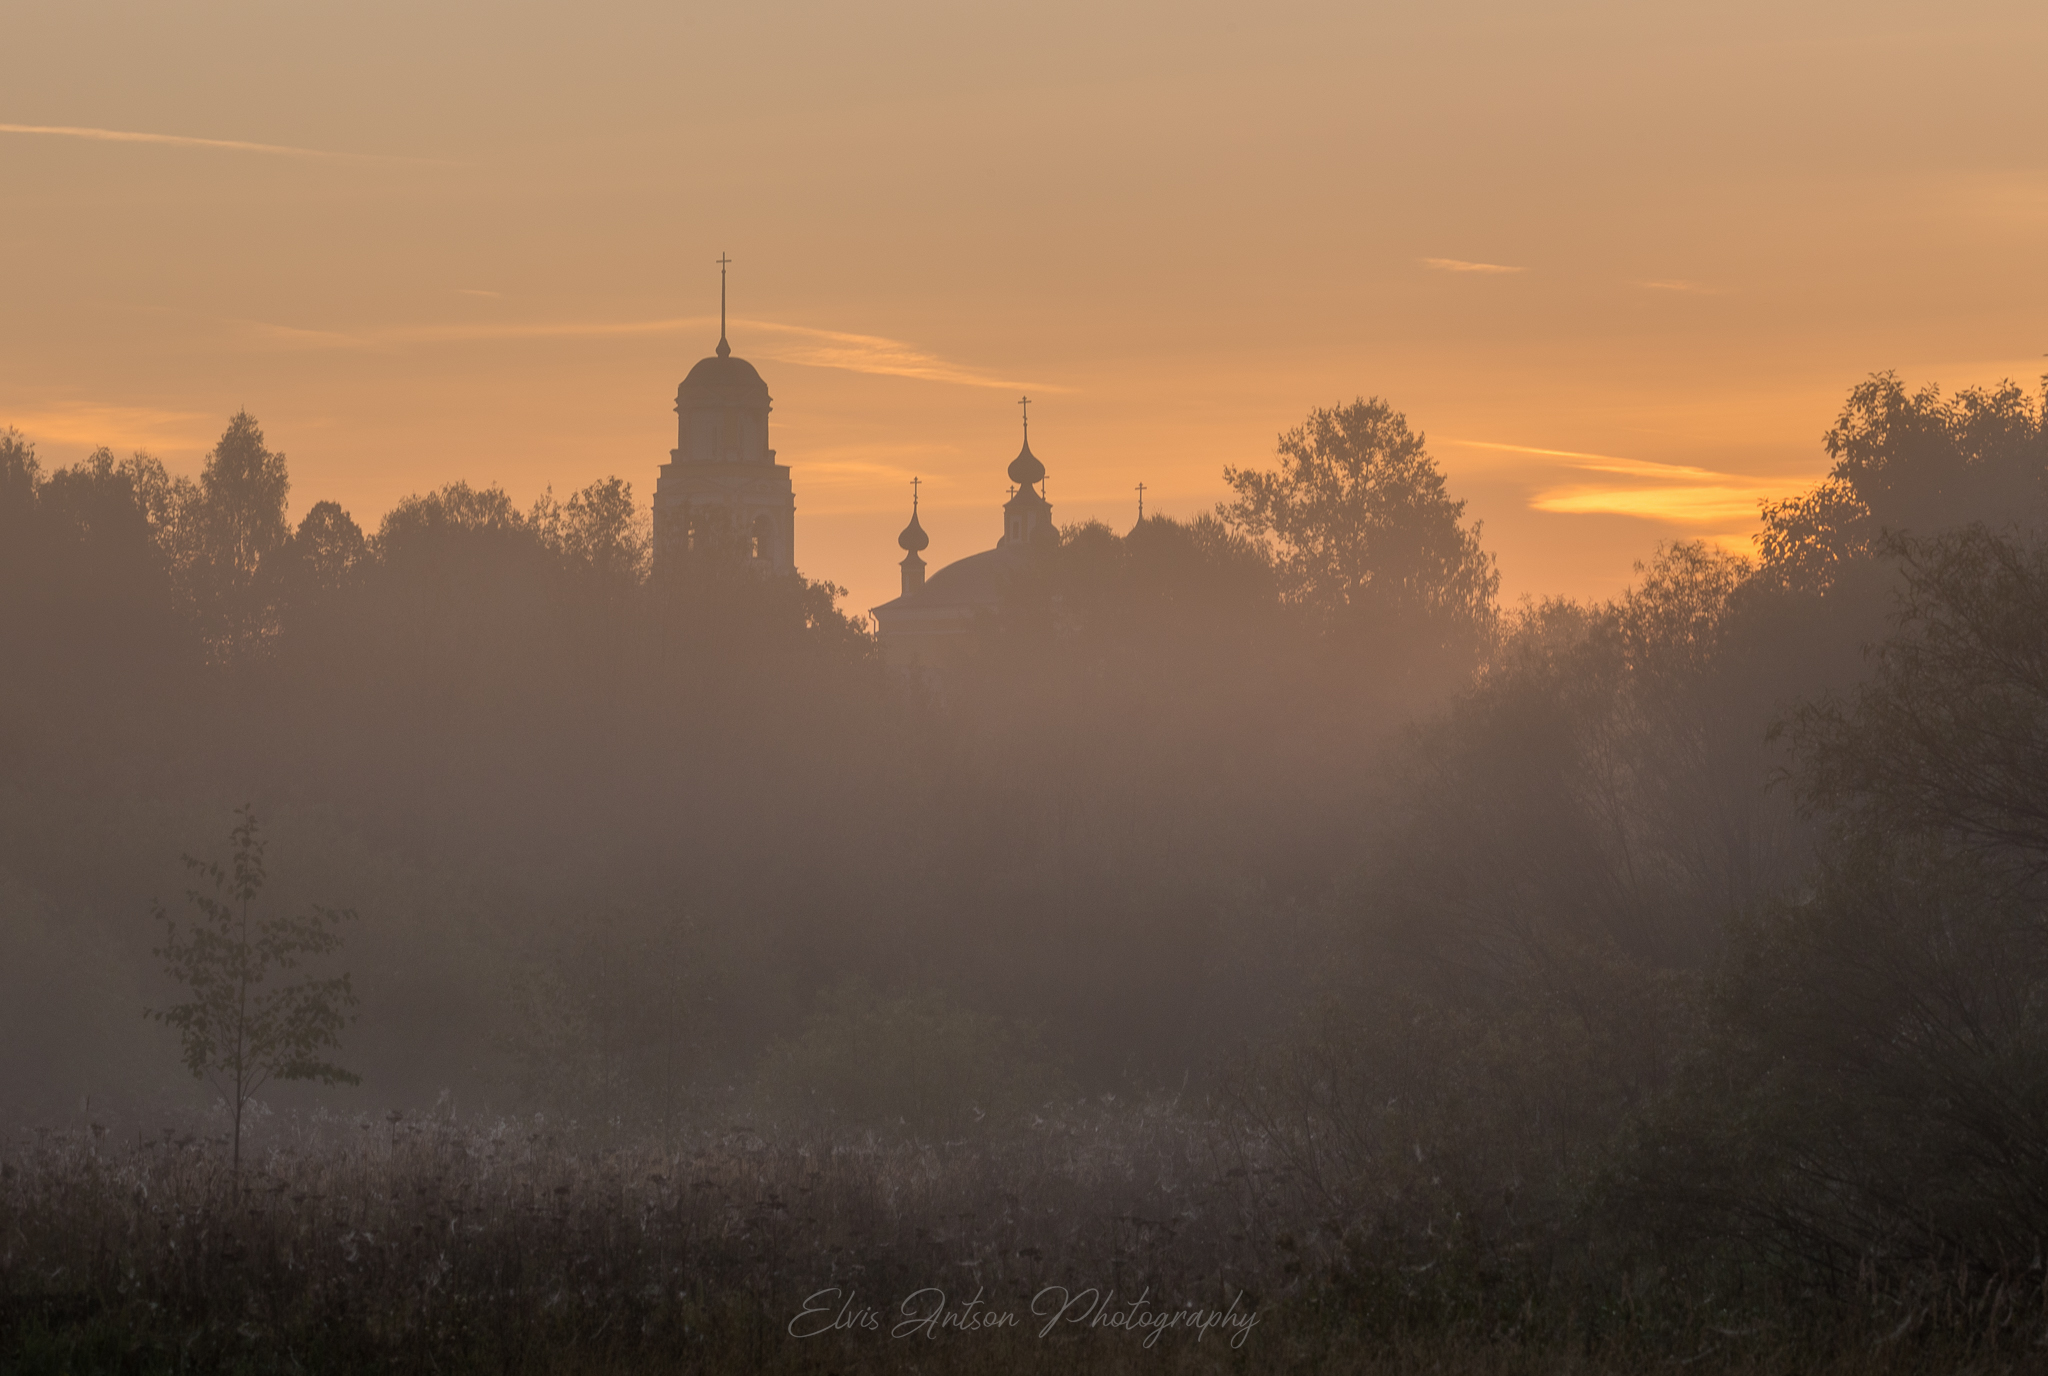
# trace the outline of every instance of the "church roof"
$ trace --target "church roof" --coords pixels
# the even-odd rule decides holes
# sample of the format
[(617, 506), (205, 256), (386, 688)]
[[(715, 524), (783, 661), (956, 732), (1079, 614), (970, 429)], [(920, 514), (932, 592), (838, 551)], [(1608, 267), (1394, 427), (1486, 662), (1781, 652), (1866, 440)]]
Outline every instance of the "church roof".
[(902, 610), (993, 610), (1001, 604), (1006, 589), (1024, 567), (1027, 555), (1019, 549), (1001, 547), (962, 558), (932, 573), (921, 589), (874, 608), (876, 612)]
[(770, 399), (766, 383), (752, 365), (743, 358), (727, 355), (716, 355), (700, 360), (690, 371), (678, 388), (678, 403), (722, 405), (767, 405)]

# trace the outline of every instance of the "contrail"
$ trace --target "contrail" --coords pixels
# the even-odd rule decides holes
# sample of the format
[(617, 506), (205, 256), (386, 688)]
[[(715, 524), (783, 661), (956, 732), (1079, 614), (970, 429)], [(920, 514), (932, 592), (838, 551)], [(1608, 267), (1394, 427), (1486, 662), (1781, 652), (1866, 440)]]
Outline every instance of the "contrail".
[(53, 135), (99, 141), (142, 143), (218, 149), (297, 157), (345, 159), (371, 159), (380, 155), (349, 153), (243, 141), (211, 139), (187, 136), (69, 126), (43, 126), (16, 124), (0, 124), (0, 133)]
[(1511, 274), (1525, 271), (1525, 267), (1441, 258), (1423, 258), (1418, 260), (1422, 265), (1438, 270), (1465, 273), (1496, 274)]

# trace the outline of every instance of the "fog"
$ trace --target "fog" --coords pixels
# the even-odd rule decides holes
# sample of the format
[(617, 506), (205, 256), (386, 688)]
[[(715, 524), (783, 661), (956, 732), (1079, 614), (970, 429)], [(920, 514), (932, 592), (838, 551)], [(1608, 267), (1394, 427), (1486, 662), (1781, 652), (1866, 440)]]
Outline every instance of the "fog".
[[(1050, 1250), (1073, 1285), (1126, 1269), (1162, 1302), (1242, 1292), (1304, 1362), (1364, 1343), (1546, 1344), (1591, 1355), (1863, 1351), (1894, 1328), (1930, 1353), (2002, 1352), (2041, 1333), (2039, 1241), (2048, 1231), (2048, 958), (2040, 880), (2048, 858), (2048, 438), (2041, 400), (2013, 385), (1953, 393), (1881, 373), (1845, 396), (1815, 489), (1767, 508), (1753, 558), (1690, 542), (1649, 547), (1622, 597), (1501, 603), (1491, 555), (1397, 401), (1358, 400), (1290, 419), (1276, 454), (1245, 456), (1214, 515), (1062, 525), (941, 657), (905, 664), (827, 581), (767, 570), (717, 528), (653, 557), (647, 483), (616, 477), (530, 503), (461, 482), (357, 513), (294, 486), (283, 436), (238, 413), (193, 474), (135, 452), (46, 468), (16, 432), (0, 448), (0, 1095), (12, 1162), (0, 1214), (23, 1230), (0, 1273), (15, 1294), (56, 1294), (70, 1200), (120, 1147), (165, 1198), (258, 1170), (282, 1192), (398, 1200), (401, 1181), (459, 1175), (500, 1139), (593, 1230), (631, 1189), (745, 1194), (765, 1222), (647, 1205), (637, 1246), (699, 1247), (697, 1294), (749, 1295), (779, 1333), (815, 1291), (851, 1283), (884, 1308), (970, 1260), (995, 1295), (1037, 1296)], [(277, 971), (349, 982), (259, 1093), (247, 1124), (165, 1013), (197, 995), (173, 948), (235, 879), (237, 848), (264, 867), (249, 910), (335, 934)], [(638, 1254), (612, 1252), (564, 1328), (597, 1344), (608, 1295), (639, 1295)], [(599, 1350), (627, 1364), (670, 1323), (650, 1301)]]

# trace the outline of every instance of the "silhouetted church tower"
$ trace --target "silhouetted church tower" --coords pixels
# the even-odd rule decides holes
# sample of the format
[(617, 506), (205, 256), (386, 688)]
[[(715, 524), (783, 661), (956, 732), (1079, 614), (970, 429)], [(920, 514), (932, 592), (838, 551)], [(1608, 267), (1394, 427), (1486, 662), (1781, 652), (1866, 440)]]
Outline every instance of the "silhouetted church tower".
[(653, 504), (655, 568), (658, 572), (678, 554), (711, 540), (732, 543), (740, 556), (770, 572), (793, 572), (794, 496), (789, 467), (777, 464), (767, 436), (771, 399), (765, 383), (750, 363), (732, 355), (726, 336), (725, 257), (721, 257), (721, 323), (715, 354), (698, 362), (678, 387), (674, 409), (678, 417), (678, 445), (659, 472)]

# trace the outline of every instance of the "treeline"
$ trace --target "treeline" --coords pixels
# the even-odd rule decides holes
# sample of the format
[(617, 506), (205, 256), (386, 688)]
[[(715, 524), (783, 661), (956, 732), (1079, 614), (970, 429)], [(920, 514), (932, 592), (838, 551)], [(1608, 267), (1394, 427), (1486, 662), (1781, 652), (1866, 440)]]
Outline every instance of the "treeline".
[(728, 1111), (950, 1130), (1049, 1095), (1174, 1089), (1256, 1126), (1389, 1266), (1453, 1252), (1443, 1302), (1521, 1301), (1597, 1255), (1676, 1273), (1842, 1283), (1873, 1257), (1997, 1269), (2033, 1257), (2048, 1188), (2040, 869), (2048, 814), (2048, 566), (2038, 542), (2048, 498), (2042, 410), (2014, 386), (1947, 396), (1878, 376), (1854, 390), (1826, 441), (1834, 471), (1813, 493), (1769, 508), (1755, 561), (1691, 543), (1660, 549), (1622, 598), (1497, 608), (1493, 565), (1407, 423), (1379, 401), (1316, 412), (1211, 518), (1075, 528), (943, 681), (891, 673), (826, 583), (760, 577), (711, 551), (656, 574), (629, 485), (613, 479), (528, 509), (463, 483), (401, 502), (369, 533), (329, 501), (287, 526), (287, 468), (248, 416), (234, 418), (196, 483), (105, 453), (45, 476), (18, 436), (0, 443), (0, 573), (5, 575), (0, 892), (16, 954), (0, 977), (6, 1101), (32, 1111), (162, 1093), (171, 1058), (138, 1016), (153, 994), (148, 902), (246, 801), (264, 815), (279, 889), (362, 913), (350, 950), (364, 1014), (349, 1043), (366, 1105), (457, 1098), (620, 1121)]

